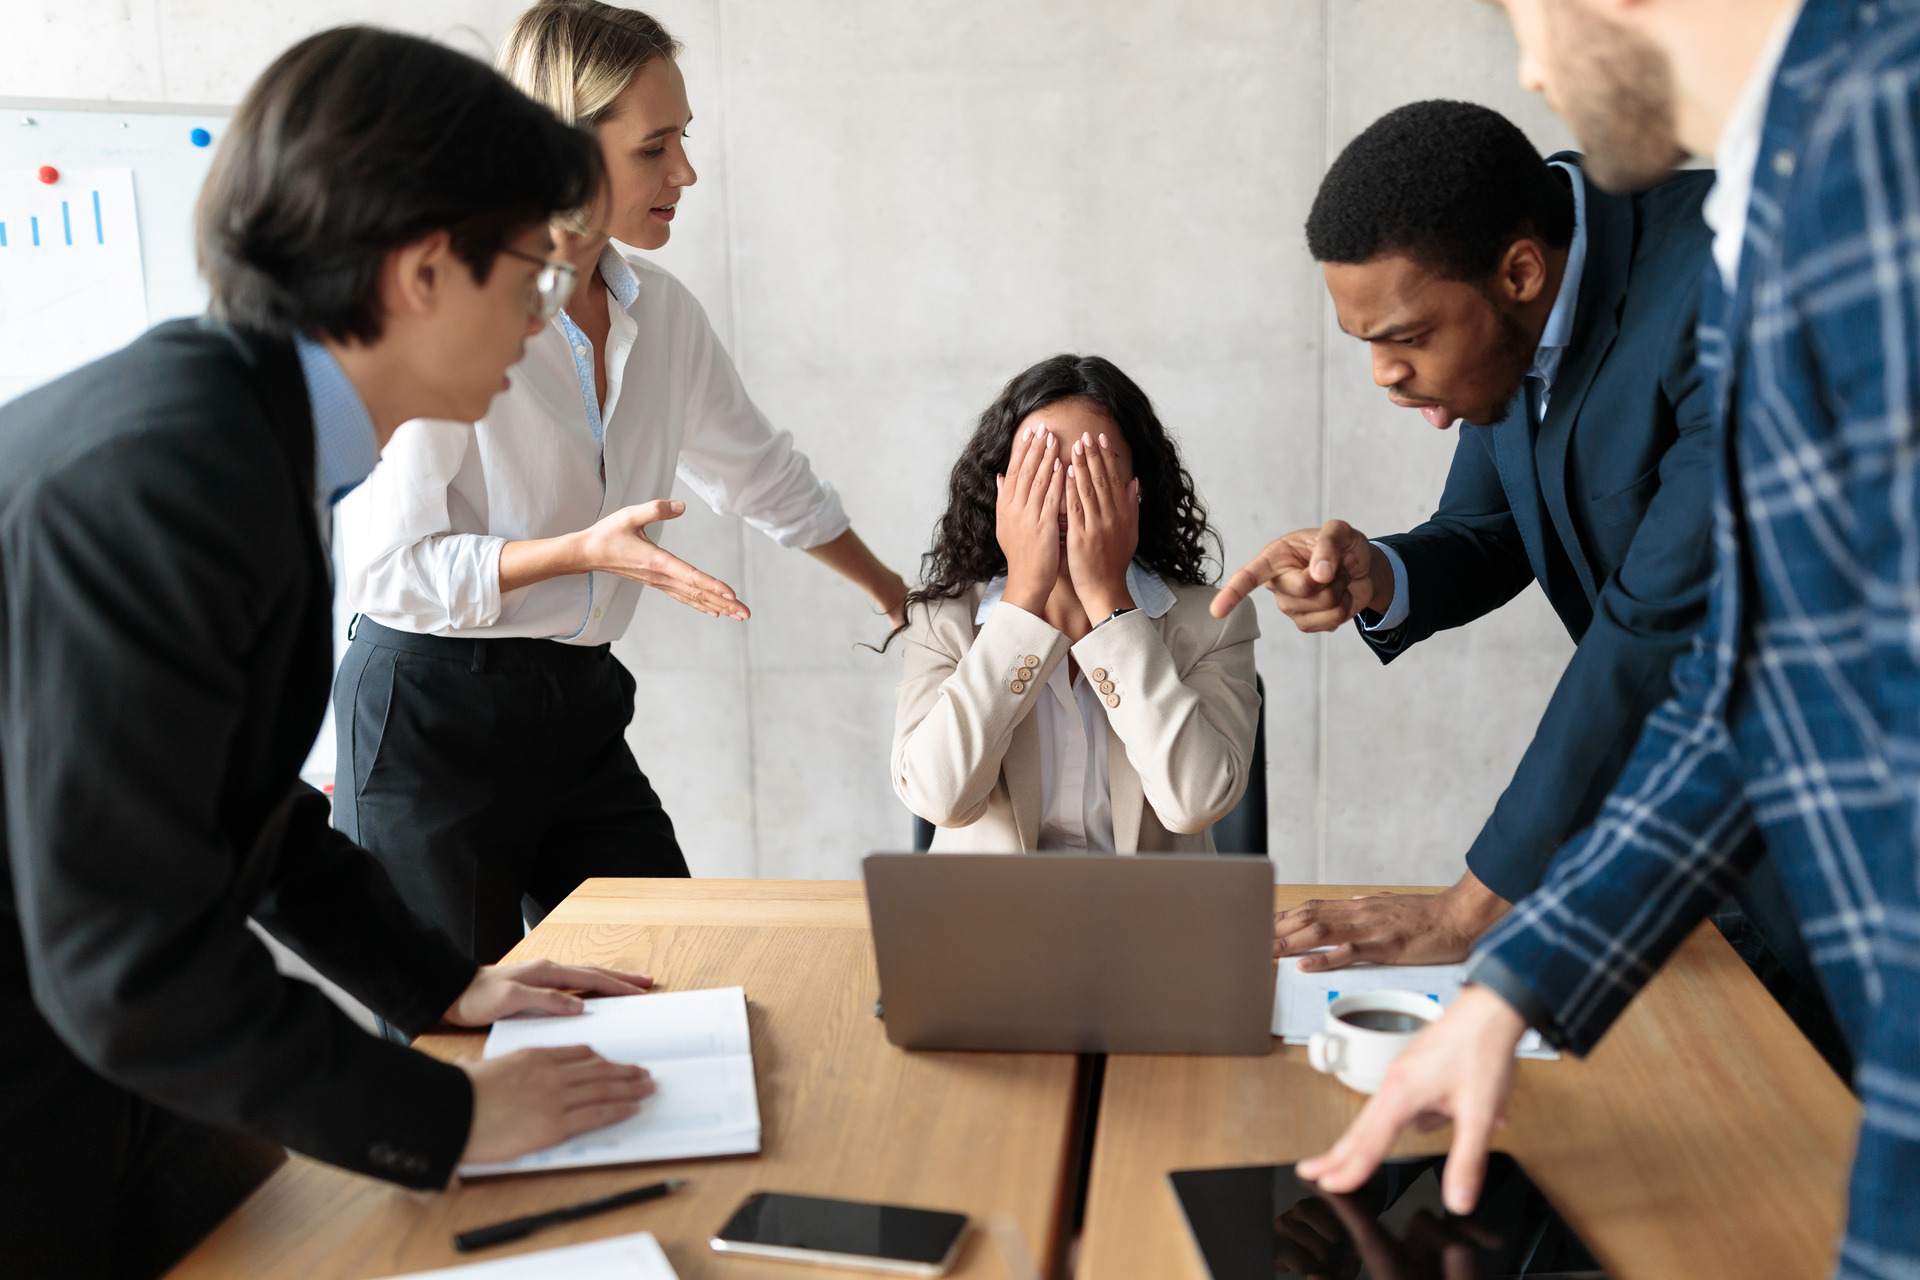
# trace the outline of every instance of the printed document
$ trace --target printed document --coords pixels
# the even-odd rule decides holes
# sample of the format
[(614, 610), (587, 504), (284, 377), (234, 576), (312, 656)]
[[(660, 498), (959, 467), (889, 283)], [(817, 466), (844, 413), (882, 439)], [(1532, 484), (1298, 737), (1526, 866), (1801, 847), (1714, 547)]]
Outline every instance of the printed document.
[(641, 1101), (638, 1116), (586, 1133), (551, 1148), (508, 1161), (459, 1166), (463, 1177), (759, 1152), (760, 1122), (744, 989), (732, 988), (591, 999), (580, 1016), (524, 1015), (494, 1023), (483, 1053), (491, 1059), (525, 1048), (586, 1045), (608, 1060), (644, 1066), (653, 1078), (657, 1092)]
[[(1344, 994), (1387, 989), (1412, 992), (1426, 996), (1442, 1007), (1449, 1005), (1464, 985), (1465, 965), (1388, 966), (1363, 963), (1327, 972), (1303, 973), (1298, 970), (1298, 956), (1279, 961), (1272, 1032), (1289, 1044), (1306, 1044), (1313, 1033), (1325, 1029), (1327, 1005)], [(1525, 1030), (1515, 1056), (1540, 1059), (1557, 1059), (1560, 1053), (1545, 1043), (1535, 1029)]]
[(679, 1280), (652, 1232), (642, 1232), (598, 1241), (408, 1275), (404, 1280)]

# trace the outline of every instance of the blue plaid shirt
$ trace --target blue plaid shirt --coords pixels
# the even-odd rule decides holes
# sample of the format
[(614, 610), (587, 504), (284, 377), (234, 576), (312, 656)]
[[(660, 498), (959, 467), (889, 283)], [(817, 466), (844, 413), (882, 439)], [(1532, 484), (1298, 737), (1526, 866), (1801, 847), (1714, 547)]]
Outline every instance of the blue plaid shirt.
[(1649, 718), (1635, 753), (1594, 825), (1564, 848), (1546, 881), (1485, 938), (1477, 962), (1494, 987), (1521, 979), (1538, 1002), (1529, 1013), (1553, 1041), (1586, 1052), (1688, 933), (1746, 875), (1755, 846), (1741, 838), (1758, 827), (1793, 895), (1812, 957), (1859, 1063), (1855, 1084), (1865, 1107), (1837, 1273), (1845, 1277), (1920, 1276), (1920, 653), (1920, 0), (1809, 0), (1790, 39), (1768, 108), (1734, 297), (1712, 279), (1701, 331), (1702, 362), (1716, 381), (1719, 467), (1715, 506), (1715, 572), (1708, 619), (1691, 652), (1674, 666), (1676, 695)]

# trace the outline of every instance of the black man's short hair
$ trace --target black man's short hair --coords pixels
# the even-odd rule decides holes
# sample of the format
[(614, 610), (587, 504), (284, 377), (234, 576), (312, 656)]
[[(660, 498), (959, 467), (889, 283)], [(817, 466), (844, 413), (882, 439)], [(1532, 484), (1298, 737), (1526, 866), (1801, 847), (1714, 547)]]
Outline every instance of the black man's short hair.
[(1478, 282), (1493, 274), (1508, 247), (1519, 237), (1533, 237), (1556, 249), (1570, 245), (1575, 227), (1575, 201), (1565, 175), (1556, 173), (1517, 126), (1494, 110), (1467, 102), (1428, 100), (1401, 107), (1375, 121), (1343, 150), (1323, 179), (1306, 224), (1309, 248), (1317, 262), (1360, 264), (1387, 253), (1405, 254), (1449, 279)]

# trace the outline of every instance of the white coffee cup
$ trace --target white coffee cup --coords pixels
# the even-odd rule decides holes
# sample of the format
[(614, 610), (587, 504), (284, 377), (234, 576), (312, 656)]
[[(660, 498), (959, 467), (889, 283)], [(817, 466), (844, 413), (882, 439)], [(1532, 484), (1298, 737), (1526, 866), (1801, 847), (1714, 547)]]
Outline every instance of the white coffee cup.
[(1308, 1044), (1309, 1063), (1318, 1071), (1331, 1073), (1350, 1088), (1370, 1095), (1379, 1088), (1389, 1065), (1420, 1031), (1441, 1015), (1441, 1005), (1429, 996), (1407, 991), (1375, 990), (1343, 995), (1328, 1003), (1323, 1031), (1313, 1033)]

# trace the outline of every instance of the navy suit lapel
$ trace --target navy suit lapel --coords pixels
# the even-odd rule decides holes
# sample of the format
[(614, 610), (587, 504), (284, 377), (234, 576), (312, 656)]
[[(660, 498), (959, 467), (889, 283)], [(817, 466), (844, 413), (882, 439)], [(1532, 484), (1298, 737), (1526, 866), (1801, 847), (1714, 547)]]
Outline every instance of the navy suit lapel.
[(1490, 432), (1494, 459), (1516, 528), (1522, 539), (1535, 579), (1544, 588), (1551, 581), (1544, 553), (1543, 514), (1535, 458), (1535, 435), (1525, 389), (1516, 397), (1505, 420), (1484, 429)]
[(1634, 244), (1634, 216), (1632, 198), (1608, 195), (1589, 183), (1586, 190), (1587, 248), (1571, 340), (1553, 384), (1537, 443), (1541, 496), (1563, 547), (1589, 603), (1597, 599), (1599, 587), (1571, 515), (1567, 489), (1568, 455), (1581, 408), (1619, 332), (1620, 315), (1627, 295)]

